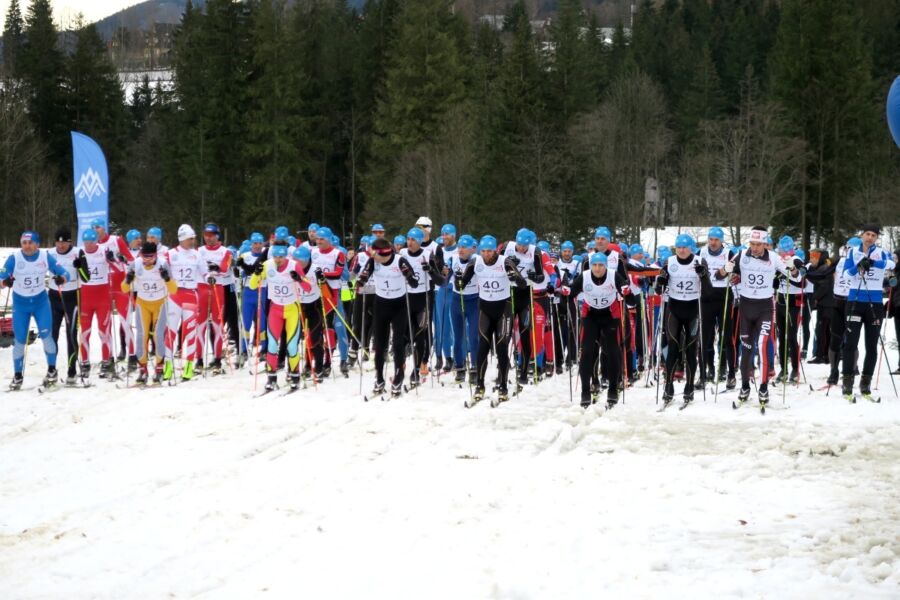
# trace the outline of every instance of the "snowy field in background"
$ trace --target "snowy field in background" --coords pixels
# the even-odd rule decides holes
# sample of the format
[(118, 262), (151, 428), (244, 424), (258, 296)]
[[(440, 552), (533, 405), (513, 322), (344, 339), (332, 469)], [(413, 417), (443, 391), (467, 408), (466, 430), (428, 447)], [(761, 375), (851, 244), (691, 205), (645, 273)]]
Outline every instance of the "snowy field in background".
[[(773, 392), (773, 409), (764, 417), (750, 406), (732, 411), (733, 393), (702, 397), (686, 410), (655, 413), (655, 390), (637, 386), (626, 393), (625, 404), (608, 413), (570, 405), (568, 377), (554, 377), (494, 410), (485, 402), (468, 411), (462, 407), (467, 389), (435, 386), (390, 402), (361, 401), (358, 374), (284, 397), (253, 398), (253, 378), (245, 372), (154, 390), (119, 390), (105, 381), (85, 390), (5, 392), (11, 374), (11, 349), (0, 350), (0, 585), (3, 600), (49, 598), (232, 598), (541, 599), (552, 598), (897, 598), (900, 581), (900, 406), (883, 364), (878, 387), (883, 403), (847, 405), (834, 389), (829, 397), (802, 387), (790, 389), (784, 411), (780, 388)], [(37, 385), (46, 366), (38, 343), (29, 347), (25, 387)], [(808, 364), (805, 371), (816, 387), (825, 382), (826, 367)], [(890, 324), (888, 328), (891, 367), (898, 361)], [(375, 378), (367, 371), (363, 384), (367, 393)]]

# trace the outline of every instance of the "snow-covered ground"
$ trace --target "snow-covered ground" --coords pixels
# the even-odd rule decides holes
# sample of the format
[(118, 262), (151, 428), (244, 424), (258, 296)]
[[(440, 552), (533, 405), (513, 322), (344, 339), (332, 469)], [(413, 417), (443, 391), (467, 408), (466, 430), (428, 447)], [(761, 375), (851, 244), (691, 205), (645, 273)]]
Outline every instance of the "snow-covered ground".
[[(466, 411), (467, 390), (428, 384), (418, 393), (388, 402), (361, 400), (358, 373), (286, 396), (254, 397), (254, 380), (246, 371), (154, 390), (120, 390), (105, 381), (83, 390), (0, 392), (0, 589), (3, 600), (49, 598), (388, 598), (392, 599), (671, 598), (897, 598), (900, 582), (900, 408), (884, 364), (877, 384), (883, 403), (848, 405), (837, 394), (790, 388), (784, 410), (779, 388), (765, 417), (751, 407), (732, 411), (733, 392), (698, 399), (689, 409), (655, 413), (655, 388), (628, 389), (624, 404), (605, 414), (599, 407), (584, 411), (569, 401), (569, 377), (553, 377), (494, 410), (486, 402)], [(40, 343), (28, 347), (26, 388), (37, 385), (45, 369)], [(11, 378), (11, 349), (0, 350), (0, 381)], [(816, 387), (824, 383), (826, 368), (807, 364), (805, 373)], [(888, 331), (891, 367), (898, 361), (890, 324)], [(370, 390), (374, 376), (366, 372), (362, 389)]]

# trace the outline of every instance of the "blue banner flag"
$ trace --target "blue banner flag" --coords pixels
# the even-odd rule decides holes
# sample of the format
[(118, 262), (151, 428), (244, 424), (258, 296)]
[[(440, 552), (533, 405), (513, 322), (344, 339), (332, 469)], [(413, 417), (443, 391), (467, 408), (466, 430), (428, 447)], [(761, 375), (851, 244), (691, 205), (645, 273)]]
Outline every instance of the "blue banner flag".
[(74, 192), (78, 225), (78, 236), (75, 241), (80, 246), (83, 232), (91, 228), (91, 222), (96, 219), (102, 219), (108, 228), (108, 192), (109, 188), (107, 163), (102, 150), (98, 144), (88, 136), (73, 131), (71, 132), (73, 148)]

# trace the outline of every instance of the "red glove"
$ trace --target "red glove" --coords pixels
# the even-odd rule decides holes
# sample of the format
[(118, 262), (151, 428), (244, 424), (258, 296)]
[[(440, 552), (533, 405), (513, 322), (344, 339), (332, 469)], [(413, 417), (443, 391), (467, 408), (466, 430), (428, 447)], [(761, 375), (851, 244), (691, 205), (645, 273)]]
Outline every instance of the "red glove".
[(312, 291), (312, 286), (306, 278), (300, 280), (299, 285), (301, 289), (304, 293), (308, 293)]
[(731, 278), (731, 285), (736, 285), (741, 282), (739, 281), (741, 280), (740, 275), (736, 274), (733, 274)]
[(631, 290), (630, 286), (626, 285), (624, 285), (620, 288), (620, 292), (622, 296), (627, 296), (631, 294)]
[(558, 291), (560, 295), (565, 296), (569, 296), (571, 291), (569, 287), (567, 286), (561, 286)]

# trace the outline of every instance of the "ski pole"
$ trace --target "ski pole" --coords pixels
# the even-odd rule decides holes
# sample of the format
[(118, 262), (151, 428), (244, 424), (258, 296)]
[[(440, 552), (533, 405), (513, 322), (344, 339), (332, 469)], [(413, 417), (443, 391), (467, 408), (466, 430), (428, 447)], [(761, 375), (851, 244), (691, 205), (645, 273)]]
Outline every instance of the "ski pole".
[(471, 378), (468, 376), (468, 372), (471, 367), (470, 349), (469, 348), (467, 327), (468, 329), (468, 323), (466, 319), (463, 294), (459, 292), (462, 321), (463, 338), (464, 348), (464, 364), (466, 368), (466, 378), (468, 382), (468, 389), (471, 402), (473, 394)]
[(719, 346), (718, 353), (715, 358), (717, 367), (716, 372), (715, 392), (714, 397), (714, 403), (717, 403), (719, 388), (718, 384), (721, 377), (721, 371), (723, 363), (722, 357), (724, 349), (725, 325), (728, 314), (728, 304), (730, 288), (731, 288), (730, 281), (726, 285), (725, 297), (721, 327), (719, 333)]
[[(416, 357), (414, 335), (414, 331), (412, 325), (411, 312), (409, 300), (409, 288), (404, 277), (404, 285), (406, 289), (405, 300), (408, 324), (408, 340), (413, 348), (413, 368), (419, 368), (416, 363)], [(418, 389), (420, 385), (416, 385), (414, 388), (417, 398), (419, 395)], [(402, 368), (403, 365), (395, 365), (395, 377), (398, 368)], [(427, 309), (427, 292), (425, 292), (426, 296), (425, 300), (426, 304), (426, 311)], [(395, 384), (393, 377), (392, 379), (392, 384)]]

